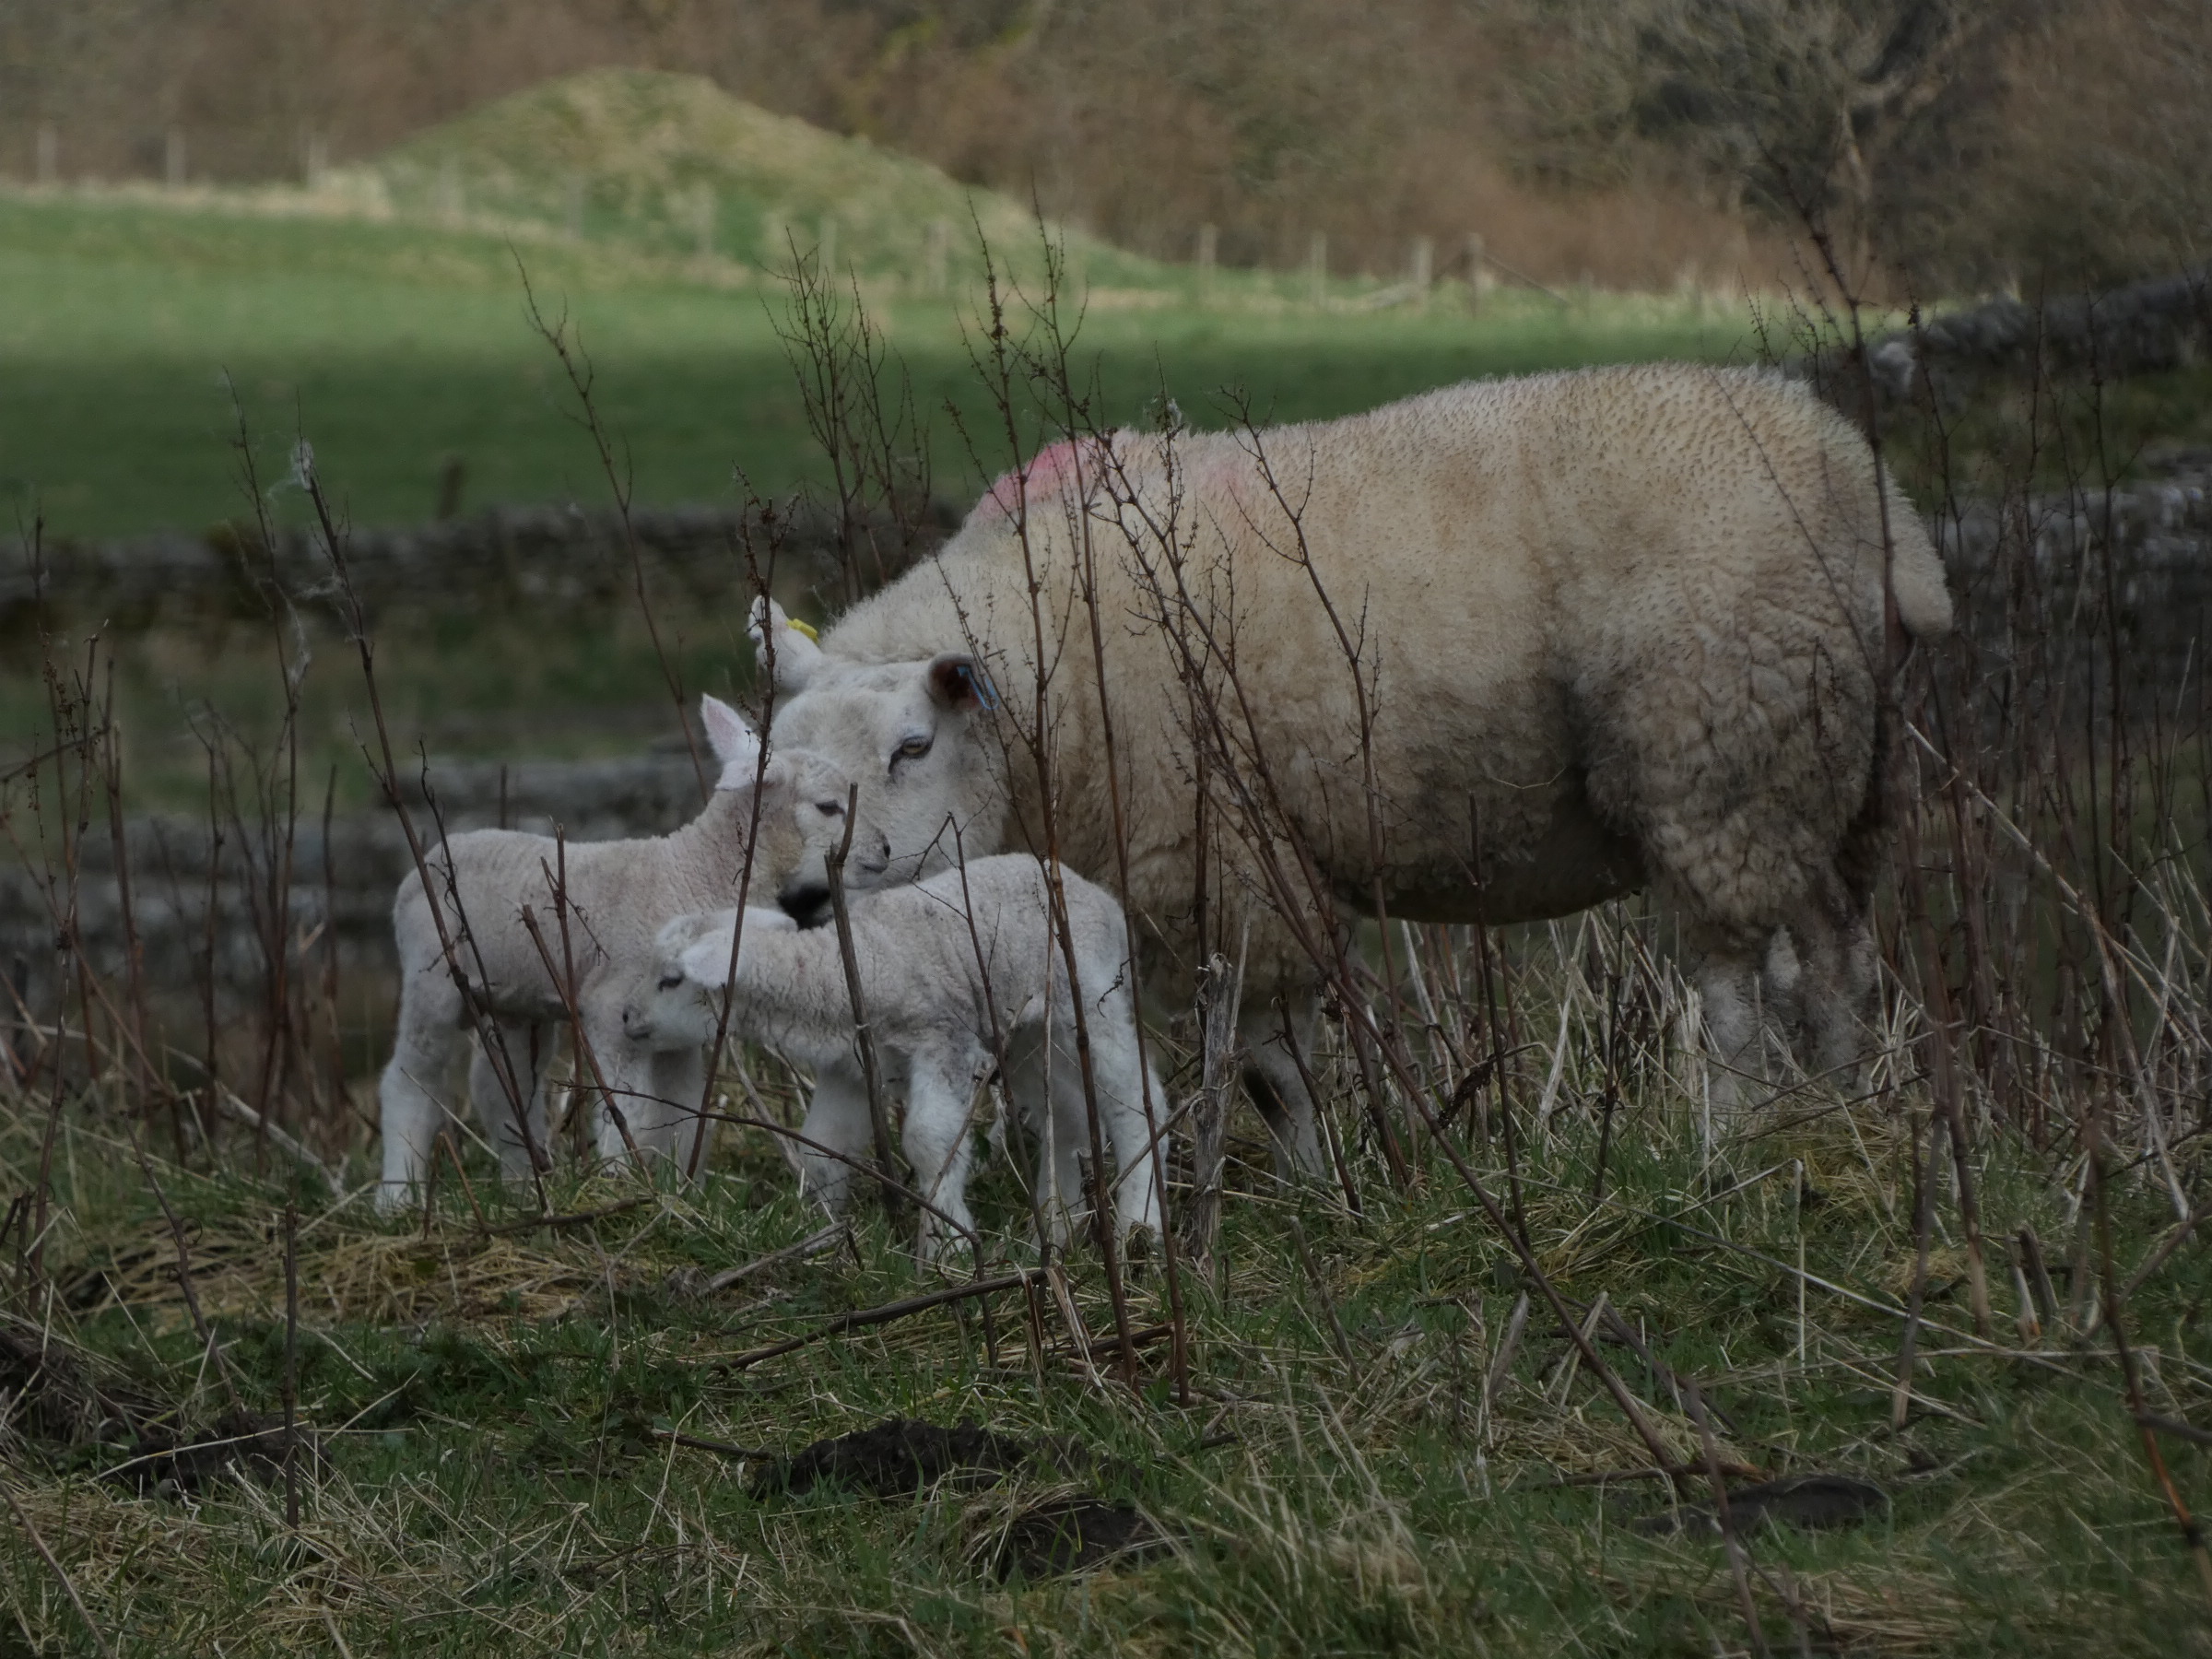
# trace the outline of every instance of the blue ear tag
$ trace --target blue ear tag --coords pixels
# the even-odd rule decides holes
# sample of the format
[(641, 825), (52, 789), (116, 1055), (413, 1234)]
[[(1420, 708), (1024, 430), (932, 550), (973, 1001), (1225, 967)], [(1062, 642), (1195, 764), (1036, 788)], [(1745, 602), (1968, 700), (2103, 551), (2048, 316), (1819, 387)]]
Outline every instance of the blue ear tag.
[(981, 707), (989, 712), (995, 712), (999, 706), (999, 700), (990, 678), (973, 666), (963, 666), (959, 671), (965, 682), (977, 697)]

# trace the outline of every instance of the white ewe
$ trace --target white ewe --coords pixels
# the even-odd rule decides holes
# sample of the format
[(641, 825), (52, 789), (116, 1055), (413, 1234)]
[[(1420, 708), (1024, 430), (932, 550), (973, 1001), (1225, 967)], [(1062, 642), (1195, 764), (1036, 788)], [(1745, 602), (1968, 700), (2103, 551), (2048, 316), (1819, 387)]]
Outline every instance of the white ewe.
[[(460, 987), (464, 977), (492, 1017), (492, 1052), (477, 1042), (467, 1084), (476, 1112), (509, 1178), (523, 1176), (545, 1150), (545, 1080), (558, 1029), (568, 1018), (561, 982), (568, 980), (585, 1041), (622, 1122), (600, 1114), (598, 1153), (609, 1161), (626, 1155), (624, 1129), (640, 1150), (690, 1167), (704, 1080), (700, 1045), (640, 1049), (622, 1039), (618, 983), (652, 959), (655, 934), (672, 917), (732, 900), (751, 855), (749, 891), (811, 913), (827, 900), (824, 859), (843, 839), (850, 785), (834, 765), (804, 752), (777, 753), (761, 771), (760, 743), (735, 709), (706, 696), (701, 717), (723, 772), (705, 809), (665, 838), (557, 845), (552, 838), (498, 830), (461, 833), (428, 852), (429, 890), (418, 871), (402, 880), (393, 913), (403, 977), (394, 1051), (380, 1084), (384, 1157), (379, 1203), (391, 1209), (409, 1201), (445, 1115), (439, 1096), (475, 1025)], [(848, 883), (861, 888), (883, 879), (888, 850), (863, 818), (846, 870)], [(578, 1054), (579, 1085), (594, 1088), (593, 1073)]]
[[(1063, 874), (1077, 982), (1072, 988), (1052, 920), (1043, 866), (1027, 856), (997, 856), (855, 900), (849, 912), (863, 1002), (879, 1054), (908, 1092), (902, 1145), (924, 1200), (919, 1247), (925, 1260), (974, 1228), (965, 1197), (976, 1090), (1004, 1056), (1006, 1089), (1041, 1144), (1037, 1191), (1053, 1237), (1065, 1240), (1084, 1205), (1078, 1157), (1090, 1148), (1087, 1098), (1074, 1043), (1077, 999), (1085, 1015), (1102, 1142), (1118, 1168), (1112, 1198), (1119, 1232), (1159, 1229), (1159, 1210), (1149, 1122), (1165, 1114), (1160, 1086), (1141, 1057), (1121, 908), (1107, 893), (1071, 873)], [(748, 912), (732, 976), (734, 911), (677, 918), (662, 932), (657, 973), (633, 982), (623, 1021), (631, 1042), (668, 1047), (711, 1041), (729, 983), (729, 1030), (822, 1070), (853, 1066), (856, 1028), (839, 940), (833, 928), (800, 932)], [(809, 1112), (798, 1155), (805, 1188), (841, 1208), (857, 1159), (873, 1141), (865, 1098), (834, 1096), (843, 1110)]]
[[(1879, 726), (1892, 649), (1885, 612), (1912, 639), (1938, 638), (1951, 621), (1941, 566), (1908, 501), (1878, 477), (1862, 435), (1799, 385), (1754, 371), (1651, 364), (1459, 385), (1329, 424), (1054, 447), (994, 488), (940, 554), (852, 610), (819, 641), (767, 628), (780, 696), (774, 735), (837, 758), (889, 833), (896, 874), (969, 853), (1041, 841), (1041, 782), (1018, 733), (1037, 726), (1039, 621), (1051, 703), (1057, 849), (1074, 869), (1117, 883), (1159, 945), (1147, 971), (1182, 970), (1251, 926), (1241, 1030), (1270, 1121), (1291, 1160), (1311, 1169), (1320, 1157), (1301, 1057), (1322, 975), (1275, 909), (1264, 853), (1291, 867), (1307, 935), (1337, 924), (1340, 902), (1416, 921), (1498, 923), (1557, 916), (1648, 885), (1670, 905), (1696, 958), (1720, 1097), (1732, 1072), (1762, 1070), (1761, 1000), (1801, 1014), (1816, 1067), (1854, 1059), (1874, 978), (1865, 910), (1879, 846)], [(1190, 936), (1199, 876), (1193, 779), (1210, 775), (1222, 865), (1206, 879), (1215, 940)], [(1194, 764), (1193, 708), (1219, 710), (1239, 779)], [(1100, 665), (1083, 590), (1095, 594)], [(1121, 776), (1108, 776), (1107, 715)]]

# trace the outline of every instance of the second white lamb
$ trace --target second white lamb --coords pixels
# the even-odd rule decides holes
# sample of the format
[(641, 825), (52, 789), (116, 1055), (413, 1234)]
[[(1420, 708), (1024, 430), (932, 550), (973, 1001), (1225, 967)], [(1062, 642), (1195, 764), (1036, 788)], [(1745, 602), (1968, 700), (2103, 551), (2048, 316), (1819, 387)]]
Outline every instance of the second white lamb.
[[(1117, 1168), (1111, 1193), (1118, 1238), (1160, 1227), (1155, 1127), (1166, 1119), (1165, 1094), (1139, 1042), (1123, 911), (1100, 887), (1063, 871), (1077, 983), (1072, 986), (1051, 915), (1045, 869), (1028, 855), (984, 857), (914, 884), (854, 896), (849, 912), (863, 1002), (888, 1083), (904, 1082), (908, 1105), (900, 1141), (924, 1201), (919, 1253), (932, 1260), (949, 1243), (977, 1237), (964, 1194), (972, 1157), (973, 1108), (981, 1084), (1004, 1062), (1006, 1090), (1039, 1143), (1038, 1196), (1051, 1237), (1065, 1242), (1086, 1208), (1079, 1159), (1091, 1150), (1088, 1101), (1077, 1053), (1075, 1016), (1079, 1002), (1086, 1021), (1102, 1144)], [(661, 930), (656, 971), (635, 982), (624, 1006), (624, 1031), (632, 1043), (658, 1045), (712, 1041), (727, 983), (730, 1031), (816, 1067), (854, 1064), (855, 1018), (836, 928), (796, 931), (780, 912), (748, 910), (733, 967), (734, 910), (681, 916)], [(874, 1139), (865, 1101), (826, 1121), (813, 1113), (797, 1157), (804, 1188), (838, 1209)]]

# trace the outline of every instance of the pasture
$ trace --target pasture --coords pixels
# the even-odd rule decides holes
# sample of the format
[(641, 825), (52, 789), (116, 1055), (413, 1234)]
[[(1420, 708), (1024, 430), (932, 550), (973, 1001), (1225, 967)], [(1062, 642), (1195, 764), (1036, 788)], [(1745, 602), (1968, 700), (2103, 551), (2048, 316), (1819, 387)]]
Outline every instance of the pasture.
[[(2197, 371), (2126, 389), (2043, 384), (1977, 404), (1971, 460), (1907, 413), (1895, 437), (1917, 498), (2045, 501), (2061, 448), (2068, 512), (2000, 514), (1961, 594), (1961, 633), (1903, 675), (1895, 843), (1879, 888), (1884, 1050), (1862, 1080), (1801, 1080), (1734, 1132), (1711, 1112), (1692, 996), (1644, 904), (1512, 930), (1367, 927), (1357, 958), (1382, 1075), (1343, 1017), (1317, 1055), (1334, 1143), (1329, 1179), (1280, 1184), (1253, 1114), (1234, 1118), (1218, 1247), (1202, 1263), (1173, 1243), (1120, 1277), (1088, 1241), (1040, 1265), (1014, 1150), (979, 1171), (980, 1257), (924, 1269), (897, 1206), (865, 1197), (836, 1229), (798, 1198), (782, 1149), (810, 1080), (757, 1048), (727, 1055), (718, 1141), (698, 1187), (585, 1167), (581, 1086), (543, 1182), (503, 1189), (473, 1135), (451, 1147), (422, 1210), (380, 1219), (371, 1204), (388, 975), (340, 949), (329, 814), (381, 811), (368, 760), (388, 735), (397, 766), (666, 748), (673, 695), (751, 688), (739, 617), (609, 583), (576, 603), (394, 606), (359, 637), (324, 592), (262, 593), (259, 614), (170, 614), (142, 631), (35, 608), (7, 643), (0, 813), (40, 933), (40, 971), (0, 961), (1, 1653), (1228, 1654), (2162, 1653), (2205, 1650), (2212, 1573), (2193, 1514), (2212, 1494), (2204, 1145), (2212, 1056), (2202, 664), (2143, 708), (2123, 697), (2134, 566), (2086, 506), (2130, 465), (2142, 431), (2198, 432)], [(242, 424), (273, 519), (308, 516), (286, 454), (303, 434), (341, 516), (361, 526), (428, 517), (458, 459), (461, 503), (604, 501), (608, 489), (558, 360), (525, 316), (516, 264), (591, 357), (594, 414), (620, 440), (641, 504), (736, 501), (733, 467), (768, 496), (824, 481), (780, 288), (615, 194), (570, 238), (559, 188), (519, 179), (495, 224), (298, 200), (17, 192), (0, 198), (0, 470), (57, 561), (94, 538), (252, 521), (231, 442)], [(1197, 425), (1227, 423), (1226, 386), (1266, 420), (1341, 412), (1468, 375), (1661, 356), (1754, 356), (1756, 319), (1712, 300), (1439, 289), (1427, 308), (1359, 309), (1380, 284), (1174, 271), (1098, 253), (1066, 381), (1030, 385), (1011, 424), (1069, 392), (1099, 423), (1155, 418), (1163, 389)], [(911, 292), (888, 255), (860, 293), (912, 390), (936, 496), (963, 500), (1002, 463), (1006, 408), (975, 371), (975, 303)], [(794, 1485), (792, 1454), (896, 1416), (1003, 1438), (924, 1480)], [(179, 845), (193, 825), (243, 861), (237, 885), (149, 856), (95, 890), (102, 847)], [(145, 983), (131, 907), (206, 928), (206, 954), (174, 983)], [(1173, 1104), (1204, 1083), (1191, 1009), (1150, 1009)], [(1071, 1562), (1068, 1514), (1127, 1547)], [(1179, 1219), (1193, 1173), (1180, 1141), (1167, 1171)], [(121, 905), (124, 951), (84, 947)], [(407, 187), (443, 189), (435, 145)]]
[[(735, 468), (771, 496), (823, 477), (779, 329), (784, 294), (772, 278), (734, 263), (701, 273), (692, 262), (644, 251), (500, 232), (115, 197), (0, 194), (0, 357), (9, 385), (0, 406), (0, 484), (11, 519), (41, 512), (54, 535), (89, 537), (206, 525), (243, 513), (231, 448), (242, 417), (273, 480), (295, 435), (310, 435), (358, 524), (407, 523), (431, 516), (450, 461), (465, 468), (463, 502), (603, 500), (607, 490), (551, 355), (527, 317), (519, 273), (526, 270), (546, 315), (572, 323), (595, 371), (602, 416), (625, 441), (641, 502), (733, 500)], [(1662, 357), (1744, 358), (1756, 350), (1747, 312), (1713, 301), (1494, 291), (1477, 317), (1447, 292), (1427, 312), (1316, 312), (1296, 299), (1300, 282), (1223, 273), (1218, 300), (1198, 305), (1187, 276), (1101, 293), (1082, 323), (1077, 350), (1096, 365), (1100, 410), (1136, 422), (1165, 389), (1198, 422), (1218, 422), (1221, 390), (1240, 387), (1264, 419), (1335, 415), (1469, 376)], [(1000, 462), (967, 350), (979, 324), (972, 302), (871, 292), (868, 308), (910, 380), (943, 494), (964, 500)], [(972, 459), (945, 412), (949, 405), (986, 450)]]

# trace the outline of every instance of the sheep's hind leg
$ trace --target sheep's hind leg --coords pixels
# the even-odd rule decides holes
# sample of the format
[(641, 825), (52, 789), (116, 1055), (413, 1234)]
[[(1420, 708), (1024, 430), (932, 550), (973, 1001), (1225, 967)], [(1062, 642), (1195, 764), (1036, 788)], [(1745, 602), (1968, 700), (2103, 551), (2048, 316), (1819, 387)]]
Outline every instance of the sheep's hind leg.
[(1790, 924), (1799, 942), (1800, 974), (1795, 999), (1803, 1018), (1803, 1061), (1814, 1078), (1845, 1094), (1856, 1091), (1864, 1064), (1877, 1044), (1873, 1023), (1878, 981), (1878, 959), (1869, 923), (1862, 912), (1808, 908)]
[(1056, 1050), (1038, 1032), (1027, 1032), (1008, 1045), (1006, 1095), (1012, 1111), (1034, 1144), (1036, 1165), (1031, 1198), (1043, 1231), (1040, 1242), (1060, 1249), (1071, 1240), (1086, 1204), (1080, 1158), (1088, 1140), (1079, 1079), (1070, 1092), (1066, 1081), (1076, 1063), (1072, 1055)]
[[(536, 1169), (547, 1168), (546, 1092), (555, 1035), (554, 1026), (516, 1019), (493, 1020), (474, 1051), (470, 1070), (470, 1097), (482, 1130), (498, 1157), (502, 1178), (511, 1182), (524, 1180)], [(498, 1044), (498, 1058), (487, 1044)]]
[(1763, 1096), (1769, 1078), (1761, 959), (1736, 941), (1712, 938), (1699, 951), (1695, 980), (1700, 995), (1708, 1070), (1708, 1096), (1716, 1118), (1731, 1125), (1749, 1104), (1746, 1094)]
[(1106, 1136), (1116, 1166), (1112, 1190), (1117, 1237), (1127, 1241), (1134, 1232), (1157, 1236), (1161, 1222), (1152, 1125), (1165, 1118), (1166, 1100), (1156, 1071), (1143, 1064), (1132, 1007), (1125, 1002), (1100, 1012), (1091, 1026), (1094, 1078)]
[(379, 1089), (383, 1162), (376, 1206), (387, 1214), (414, 1202), (447, 1113), (436, 1092), (450, 1077), (460, 1034), (457, 1000), (449, 982), (419, 976), (412, 978), (403, 996), (394, 1053), (382, 1076)]
[[(1285, 1180), (1326, 1173), (1327, 1166), (1318, 1134), (1317, 1103), (1308, 1084), (1316, 1008), (1312, 993), (1287, 993), (1281, 1003), (1258, 1006), (1249, 999), (1240, 1013), (1239, 1034), (1250, 1056), (1245, 1082), (1274, 1138), (1277, 1177)], [(1289, 1010), (1288, 1040), (1285, 1028), (1284, 1006)]]

